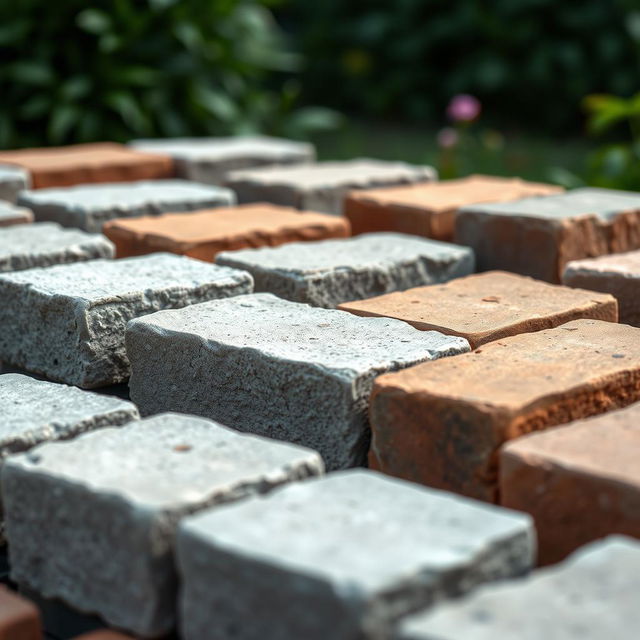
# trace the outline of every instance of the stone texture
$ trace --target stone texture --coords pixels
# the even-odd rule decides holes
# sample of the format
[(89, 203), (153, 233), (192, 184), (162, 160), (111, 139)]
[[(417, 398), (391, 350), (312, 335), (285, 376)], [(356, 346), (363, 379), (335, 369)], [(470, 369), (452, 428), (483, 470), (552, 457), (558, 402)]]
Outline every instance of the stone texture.
[(29, 173), (22, 168), (10, 165), (0, 164), (0, 199), (12, 203), (16, 201), (18, 193), (22, 190), (30, 188), (31, 184)]
[(266, 204), (250, 205), (180, 214), (172, 214), (132, 219), (118, 219), (105, 224), (103, 232), (115, 243), (118, 257), (138, 255), (159, 251), (166, 251), (189, 256), (211, 262), (219, 252), (253, 247), (274, 246), (293, 241), (306, 241), (350, 236), (349, 222), (342, 217), (308, 212)]
[(126, 323), (133, 318), (167, 308), (175, 308), (208, 300), (250, 292), (253, 288), (250, 274), (170, 254), (154, 254), (150, 256), (111, 261), (102, 260), (23, 271), (0, 276), (0, 298), (4, 303), (0, 308), (0, 359), (30, 372), (44, 375), (48, 378), (88, 388), (103, 386), (127, 380), (130, 370), (125, 351), (124, 336)]
[(279, 248), (238, 251), (219, 254), (216, 263), (244, 269), (250, 272), (254, 278), (256, 291), (270, 292), (286, 299), (331, 308), (344, 301), (364, 298), (419, 285), (445, 281), (471, 273), (474, 269), (474, 254), (467, 248), (402, 234), (376, 233), (343, 240), (332, 240), (307, 244), (288, 244)]
[(109, 259), (115, 256), (115, 247), (108, 239), (101, 235), (88, 233), (75, 229), (63, 229), (60, 225), (53, 223), (36, 223), (16, 225), (0, 230), (0, 273), (18, 271), (34, 268), (88, 261), (103, 258)]
[(404, 614), (427, 607), (435, 601), (457, 596), (481, 582), (522, 574), (531, 566), (535, 544), (531, 521), (517, 514), (359, 470), (336, 474), (279, 489), (263, 499), (254, 499), (187, 518), (180, 525), (177, 543), (178, 562), (183, 582), (180, 607), (183, 640), (202, 640), (215, 628), (217, 640), (325, 640), (386, 639), (392, 622)]
[(613, 537), (580, 550), (562, 565), (535, 572), (527, 579), (516, 582), (509, 581), (482, 587), (469, 596), (456, 602), (446, 603), (430, 612), (408, 618), (394, 637), (398, 640), (578, 640), (636, 640), (640, 626), (640, 609), (638, 605), (638, 593), (640, 589), (640, 544), (624, 538)]
[(516, 509), (530, 513), (535, 520), (540, 543), (539, 561), (544, 564), (558, 561), (585, 543), (616, 533), (640, 538), (640, 403), (624, 409), (521, 438), (509, 443), (503, 448), (500, 458), (500, 491), (501, 503)]
[(32, 211), (23, 207), (17, 207), (8, 202), (0, 201), (0, 227), (10, 226), (18, 224), (23, 224), (32, 222), (34, 218)]
[(33, 188), (57, 187), (88, 183), (117, 182), (149, 179), (154, 180), (172, 177), (174, 173), (173, 163), (170, 157), (158, 154), (145, 153), (131, 149), (119, 144), (109, 142), (55, 147), (0, 151), (0, 164), (7, 164), (20, 167), (26, 170), (30, 175)]
[(371, 400), (370, 417), (373, 434), (371, 464), (384, 472), (410, 480), (491, 501), (497, 500), (498, 448), (507, 441), (535, 430), (540, 430), (625, 406), (640, 399), (640, 329), (598, 320), (577, 320), (553, 329), (522, 334), (486, 344), (472, 353), (417, 366), (398, 373), (381, 376), (376, 380)]
[(548, 184), (528, 182), (521, 179), (479, 175), (473, 175), (465, 178), (432, 183), (359, 191), (349, 194), (345, 202), (345, 214), (350, 220), (354, 234), (381, 231), (394, 231), (422, 236), (444, 241), (453, 240), (456, 212), (462, 206), (486, 202), (509, 201), (531, 196), (549, 195), (562, 192), (564, 188)]
[(553, 196), (523, 199), (514, 202), (473, 205), (461, 208), (456, 218), (455, 242), (472, 247), (475, 251), (479, 270), (502, 269), (558, 283), (568, 261), (640, 248), (640, 194), (613, 190), (584, 188)]
[(312, 144), (284, 139), (262, 136), (241, 136), (224, 138), (182, 138), (151, 140), (135, 140), (129, 144), (139, 150), (164, 154), (173, 157), (178, 177), (203, 183), (218, 185), (223, 183), (229, 171), (256, 167), (266, 165), (289, 165), (313, 162), (315, 158), (315, 150)]
[(42, 640), (42, 631), (39, 612), (35, 605), (28, 600), (11, 591), (5, 585), (0, 585), (0, 640)]
[(17, 202), (32, 209), (37, 220), (53, 221), (68, 227), (75, 227), (89, 231), (100, 232), (104, 223), (115, 218), (131, 218), (168, 212), (190, 211), (234, 204), (235, 196), (229, 189), (198, 184), (182, 180), (157, 180), (115, 184), (83, 185), (72, 187), (27, 191), (21, 193)]
[(127, 328), (127, 354), (132, 364), (131, 397), (144, 415), (169, 410), (210, 417), (237, 429), (305, 445), (320, 451), (329, 470), (364, 464), (369, 442), (367, 403), (373, 379), (380, 373), (468, 350), (468, 343), (460, 338), (447, 337), (435, 332), (418, 332), (407, 324), (394, 320), (356, 317), (340, 311), (320, 309), (283, 300), (268, 294), (257, 294), (195, 305), (179, 311), (166, 311), (132, 321)]
[(322, 473), (322, 463), (317, 453), (286, 444), (246, 435), (199, 418), (169, 414), (137, 422), (118, 429), (102, 429), (67, 442), (43, 444), (27, 454), (12, 456), (5, 463), (2, 473), (7, 535), (9, 542), (12, 579), (34, 589), (46, 597), (57, 597), (80, 611), (97, 613), (110, 624), (146, 638), (168, 633), (174, 625), (177, 584), (173, 555), (174, 532), (180, 518), (197, 510), (269, 491), (284, 483)]
[(270, 167), (239, 171), (229, 173), (225, 184), (235, 191), (240, 203), (262, 201), (303, 209), (336, 214), (342, 213), (344, 198), (350, 190), (405, 184), (435, 180), (438, 175), (432, 167), (412, 165), (400, 162), (393, 162), (365, 159), (356, 159), (351, 161), (335, 162), (326, 162), (296, 167)]
[(540, 282), (527, 277), (501, 272), (487, 272), (453, 280), (445, 284), (420, 287), (365, 300), (343, 304), (338, 308), (361, 316), (388, 317), (402, 320), (421, 330), (435, 330), (446, 334), (465, 337), (473, 349), (487, 342), (518, 334), (552, 328), (573, 320), (587, 318), (617, 322), (617, 302), (612, 296)]

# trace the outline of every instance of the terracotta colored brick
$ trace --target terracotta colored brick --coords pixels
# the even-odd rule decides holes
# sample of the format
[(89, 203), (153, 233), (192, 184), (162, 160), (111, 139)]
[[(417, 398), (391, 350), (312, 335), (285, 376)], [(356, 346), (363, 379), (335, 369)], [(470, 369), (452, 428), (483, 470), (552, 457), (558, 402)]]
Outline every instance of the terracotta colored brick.
[(10, 226), (18, 224), (23, 224), (33, 222), (34, 217), (32, 211), (23, 207), (18, 207), (11, 204), (0, 201), (0, 227)]
[(475, 249), (479, 270), (502, 269), (552, 282), (559, 282), (565, 266), (569, 261), (640, 248), (640, 194), (615, 190), (584, 188), (557, 195), (523, 199), (511, 202), (472, 205), (461, 208), (456, 218), (455, 241)]
[(349, 223), (343, 217), (299, 211), (294, 209), (267, 204), (255, 204), (183, 214), (172, 214), (132, 219), (117, 219), (104, 225), (103, 232), (116, 246), (118, 257), (140, 255), (157, 251), (165, 251), (188, 256), (211, 262), (220, 251), (278, 245), (295, 241), (319, 240), (329, 238), (349, 237), (350, 231)]
[(0, 640), (42, 640), (42, 634), (40, 616), (37, 607), (28, 600), (11, 591), (6, 587), (0, 584)]
[(473, 349), (487, 342), (518, 334), (552, 328), (573, 320), (587, 318), (617, 322), (617, 302), (612, 296), (540, 282), (529, 278), (503, 272), (487, 272), (453, 280), (445, 284), (420, 287), (359, 301), (339, 305), (339, 309), (363, 316), (386, 317), (402, 320), (421, 330), (434, 330), (466, 338)]
[(115, 631), (107, 629), (95, 631), (75, 637), (75, 640), (136, 640), (133, 636), (128, 635)]
[(376, 231), (398, 231), (446, 241), (453, 239), (456, 211), (464, 205), (488, 202), (508, 201), (531, 196), (548, 195), (564, 191), (562, 187), (540, 183), (528, 182), (518, 178), (507, 178), (479, 175), (473, 175), (466, 178), (432, 183), (360, 191), (349, 194), (345, 202), (345, 214), (350, 220), (354, 234)]
[(487, 344), (473, 352), (422, 364), (377, 378), (370, 402), (370, 417), (372, 432), (372, 456), (377, 467), (388, 474), (490, 501), (498, 498), (498, 450), (505, 442), (527, 433), (623, 407), (640, 399), (640, 329), (599, 320), (577, 320), (556, 328), (507, 338)]
[(539, 542), (539, 561), (544, 564), (558, 561), (585, 543), (614, 533), (625, 534), (640, 539), (640, 403), (627, 408), (515, 440), (504, 447), (500, 457), (500, 492), (502, 504), (530, 513), (535, 519)]
[(173, 161), (169, 156), (140, 152), (118, 144), (109, 142), (58, 147), (0, 151), (0, 163), (22, 167), (30, 172), (33, 188), (64, 186), (87, 183), (115, 182), (166, 178), (174, 176)]

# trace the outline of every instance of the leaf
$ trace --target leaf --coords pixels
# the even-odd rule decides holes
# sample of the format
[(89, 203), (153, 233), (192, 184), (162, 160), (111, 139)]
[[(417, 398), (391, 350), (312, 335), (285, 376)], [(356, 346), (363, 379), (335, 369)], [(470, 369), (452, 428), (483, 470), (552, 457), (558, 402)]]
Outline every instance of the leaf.
[(94, 8), (87, 8), (80, 12), (76, 17), (76, 23), (80, 28), (89, 33), (96, 35), (101, 35), (109, 31), (111, 24), (111, 20), (108, 14)]
[(237, 117), (238, 113), (237, 107), (233, 100), (226, 94), (203, 86), (198, 86), (194, 92), (194, 96), (199, 105), (215, 117), (224, 122), (231, 122)]
[(79, 109), (74, 105), (62, 104), (55, 107), (50, 118), (48, 128), (48, 135), (49, 141), (55, 144), (63, 141), (73, 126), (79, 115)]
[(117, 113), (118, 113), (126, 125), (131, 129), (132, 133), (143, 133), (148, 124), (147, 118), (142, 111), (133, 96), (124, 92), (112, 92), (107, 96), (106, 101), (109, 106)]
[(47, 86), (54, 82), (55, 77), (50, 67), (43, 63), (32, 61), (18, 61), (9, 66), (8, 70), (10, 75), (16, 83), (37, 86)]

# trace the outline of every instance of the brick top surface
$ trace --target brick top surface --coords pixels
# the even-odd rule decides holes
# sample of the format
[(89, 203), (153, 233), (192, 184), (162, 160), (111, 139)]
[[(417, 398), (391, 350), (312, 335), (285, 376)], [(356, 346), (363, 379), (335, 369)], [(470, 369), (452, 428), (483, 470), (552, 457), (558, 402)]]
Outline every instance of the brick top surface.
[(587, 275), (590, 273), (597, 274), (612, 274), (635, 278), (640, 277), (640, 251), (633, 251), (625, 253), (604, 255), (596, 258), (572, 261), (568, 263), (565, 269), (564, 278), (578, 272)]

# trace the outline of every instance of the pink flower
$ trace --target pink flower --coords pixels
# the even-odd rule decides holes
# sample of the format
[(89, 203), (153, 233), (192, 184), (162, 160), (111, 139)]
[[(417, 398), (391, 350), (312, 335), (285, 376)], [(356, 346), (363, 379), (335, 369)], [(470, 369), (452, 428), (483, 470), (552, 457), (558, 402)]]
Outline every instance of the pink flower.
[(451, 148), (457, 145), (459, 138), (458, 132), (454, 129), (450, 127), (447, 127), (440, 130), (437, 135), (437, 139), (438, 145), (442, 148), (446, 149)]
[(471, 95), (467, 94), (458, 94), (452, 98), (447, 108), (447, 114), (450, 119), (455, 122), (470, 122), (476, 119), (479, 115), (481, 111), (481, 105), (478, 99)]

